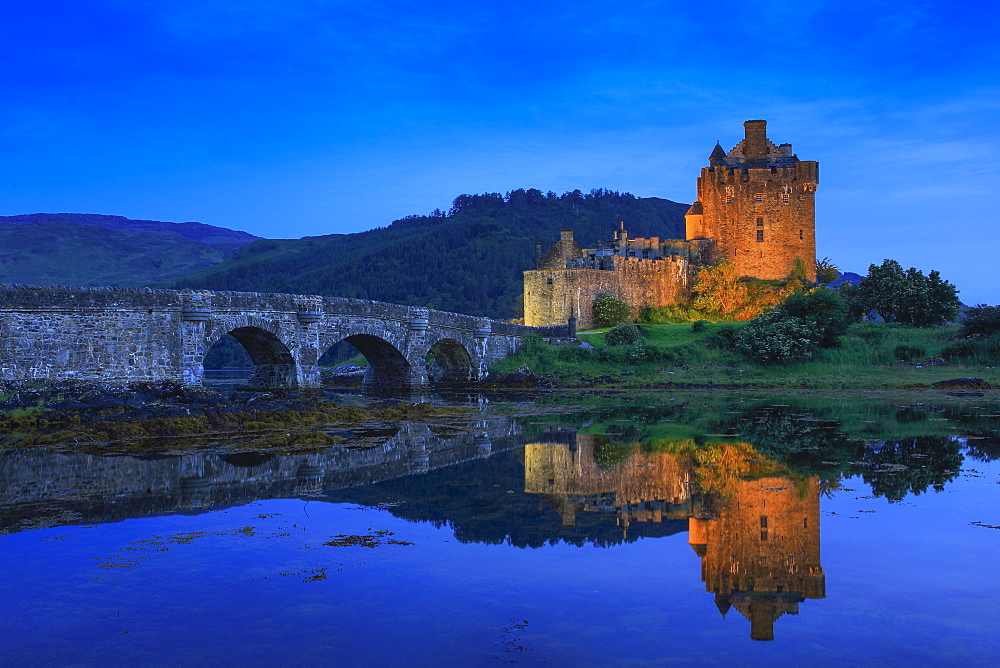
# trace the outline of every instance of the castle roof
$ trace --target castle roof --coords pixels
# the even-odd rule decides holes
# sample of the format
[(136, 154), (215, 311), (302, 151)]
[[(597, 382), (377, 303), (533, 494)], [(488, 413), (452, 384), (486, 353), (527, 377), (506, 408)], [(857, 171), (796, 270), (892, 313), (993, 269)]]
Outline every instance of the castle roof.
[(726, 151), (722, 147), (718, 142), (709, 157), (710, 160), (724, 160), (726, 157)]
[(700, 201), (696, 200), (689, 208), (684, 215), (703, 215), (703, 206)]

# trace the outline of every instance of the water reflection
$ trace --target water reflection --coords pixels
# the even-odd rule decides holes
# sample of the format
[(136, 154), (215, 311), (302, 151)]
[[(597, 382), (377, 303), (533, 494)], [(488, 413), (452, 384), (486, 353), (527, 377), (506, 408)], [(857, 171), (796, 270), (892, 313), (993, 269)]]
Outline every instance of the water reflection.
[(358, 429), (348, 435), (355, 446), (336, 447), (314, 453), (285, 455), (249, 452), (202, 452), (173, 456), (104, 456), (85, 453), (11, 450), (0, 455), (0, 533), (67, 524), (102, 522), (174, 512), (190, 512), (266, 499), (296, 497), (423, 473), (460, 462), (484, 458), (523, 444), (518, 423), (508, 416), (477, 419), (454, 429), (407, 423), (388, 430)]
[[(891, 502), (945, 487), (960, 474), (965, 455), (991, 460), (997, 451), (996, 413), (985, 407), (979, 415), (939, 408), (868, 407), (834, 421), (830, 412), (789, 405), (705, 408), (686, 404), (612, 408), (573, 417), (520, 419), (499, 415), (440, 425), (400, 424), (353, 432), (346, 445), (304, 454), (215, 451), (165, 457), (101, 456), (67, 452), (9, 451), (0, 454), (0, 533), (11, 533), (39, 527), (104, 522), (151, 515), (200, 513), (263, 499), (305, 498), (381, 508), (399, 518), (449, 527), (459, 542), (537, 548), (556, 543), (610, 547), (687, 532), (687, 541), (701, 565), (705, 608), (715, 604), (724, 617), (734, 609), (749, 621), (749, 638), (773, 641), (776, 622), (785, 614), (797, 614), (805, 600), (826, 598), (825, 575), (820, 554), (820, 496), (836, 493), (844, 477), (859, 476), (870, 486), (873, 494)], [(842, 583), (850, 574), (836, 573)]]
[(733, 607), (751, 622), (751, 639), (774, 640), (773, 624), (783, 613), (798, 614), (798, 604), (807, 599), (825, 597), (825, 576), (820, 563), (820, 479), (766, 475), (781, 466), (764, 458), (748, 443), (714, 443), (699, 449), (692, 440), (669, 443), (672, 452), (647, 452), (639, 445), (621, 448), (602, 435), (577, 434), (573, 444), (532, 443), (525, 446), (525, 492), (537, 494), (561, 515), (563, 527), (574, 527), (581, 511), (613, 515), (625, 538), (632, 523), (659, 523), (666, 519), (688, 521), (688, 541), (702, 561), (702, 579), (723, 616)]

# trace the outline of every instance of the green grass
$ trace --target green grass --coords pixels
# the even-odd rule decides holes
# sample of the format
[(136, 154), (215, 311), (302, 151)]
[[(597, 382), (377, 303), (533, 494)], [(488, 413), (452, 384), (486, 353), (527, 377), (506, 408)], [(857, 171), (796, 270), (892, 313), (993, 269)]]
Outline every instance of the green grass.
[[(518, 353), (495, 367), (496, 371), (510, 371), (522, 365), (568, 386), (607, 385), (633, 388), (648, 387), (679, 388), (705, 386), (769, 388), (856, 389), (881, 389), (928, 386), (934, 382), (961, 377), (977, 377), (1000, 386), (1000, 371), (994, 366), (946, 363), (940, 360), (942, 349), (955, 341), (956, 327), (920, 328), (882, 324), (856, 324), (841, 340), (841, 346), (819, 351), (812, 361), (783, 365), (761, 365), (712, 342), (721, 331), (741, 328), (744, 323), (711, 323), (701, 332), (694, 332), (689, 324), (639, 325), (644, 340), (633, 346), (608, 347), (603, 339), (606, 329), (581, 332), (578, 337), (596, 347), (592, 351), (572, 346), (550, 346), (537, 341), (528, 341)], [(909, 362), (900, 362), (898, 352), (909, 350), (913, 359)]]

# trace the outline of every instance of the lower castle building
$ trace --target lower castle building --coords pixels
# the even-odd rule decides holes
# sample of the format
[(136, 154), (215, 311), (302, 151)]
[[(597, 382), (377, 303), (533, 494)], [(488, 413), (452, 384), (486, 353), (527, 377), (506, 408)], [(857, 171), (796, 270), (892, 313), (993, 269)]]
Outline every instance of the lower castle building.
[(728, 259), (742, 276), (774, 280), (785, 279), (800, 261), (804, 266), (808, 280), (815, 280), (815, 219), (814, 196), (818, 183), (818, 162), (798, 160), (790, 144), (775, 145), (766, 136), (766, 120), (746, 121), (744, 139), (727, 153), (717, 144), (697, 181), (698, 198), (685, 214), (685, 239), (631, 238), (622, 223), (611, 241), (598, 241), (593, 248), (583, 248), (573, 239), (573, 230), (562, 229), (560, 239), (546, 254), (539, 251), (535, 270), (524, 272), (524, 323), (531, 326), (560, 325), (575, 317), (578, 329), (593, 328), (592, 303), (601, 294), (617, 295), (633, 307), (674, 305), (689, 299), (698, 268)]

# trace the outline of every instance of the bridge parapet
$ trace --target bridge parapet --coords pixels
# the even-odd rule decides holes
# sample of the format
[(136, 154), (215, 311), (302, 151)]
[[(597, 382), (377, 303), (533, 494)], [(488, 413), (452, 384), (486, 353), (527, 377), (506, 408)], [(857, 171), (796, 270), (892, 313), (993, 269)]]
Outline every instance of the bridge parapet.
[(202, 383), (204, 357), (210, 347), (227, 333), (245, 346), (255, 365), (255, 384), (317, 387), (320, 383), (318, 361), (324, 351), (340, 340), (348, 340), (370, 360), (370, 372), (365, 384), (396, 389), (423, 387), (429, 380), (427, 360), (433, 358), (434, 378), (460, 382), (481, 379), (490, 365), (516, 352), (527, 335), (561, 340), (576, 336), (572, 326), (536, 328), (446, 311), (366, 300), (293, 294), (135, 288), (0, 285), (0, 381), (38, 378), (119, 381), (149, 381), (174, 379), (193, 386)]

